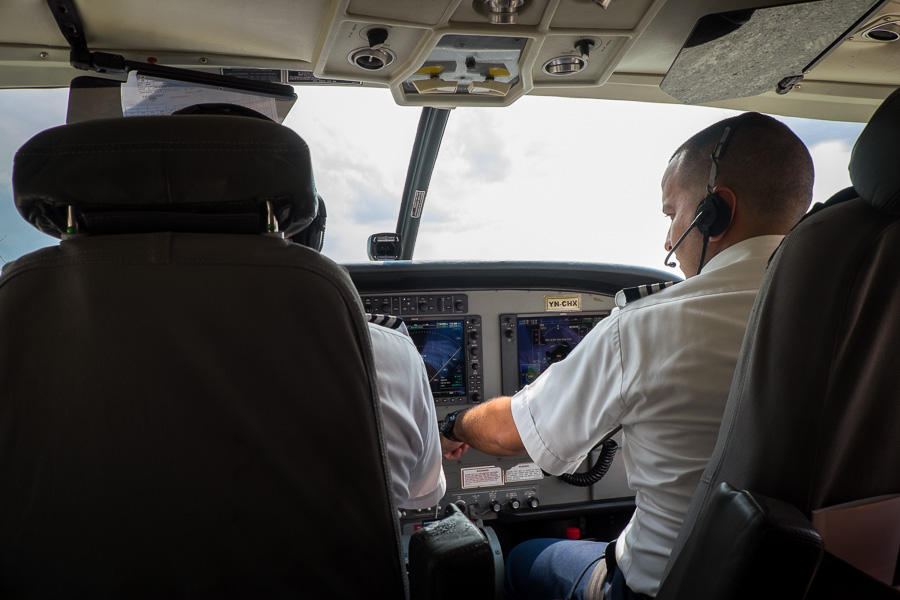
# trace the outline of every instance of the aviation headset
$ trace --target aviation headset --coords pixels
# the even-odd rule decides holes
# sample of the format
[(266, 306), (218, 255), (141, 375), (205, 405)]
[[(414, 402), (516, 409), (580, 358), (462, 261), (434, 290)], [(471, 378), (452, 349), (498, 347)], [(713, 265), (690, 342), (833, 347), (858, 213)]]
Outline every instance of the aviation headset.
[(318, 206), (316, 216), (308, 226), (296, 234), (289, 238), (292, 242), (303, 245), (319, 252), (323, 248), (327, 216), (327, 213), (324, 202), (321, 196), (317, 194)]
[(665, 265), (674, 268), (677, 264), (670, 261), (671, 257), (692, 229), (696, 228), (703, 236), (703, 245), (697, 274), (701, 272), (704, 262), (709, 238), (719, 235), (725, 231), (731, 222), (732, 213), (730, 207), (719, 195), (714, 193), (713, 190), (718, 173), (719, 160), (724, 153), (733, 130), (734, 126), (730, 125), (725, 127), (722, 134), (711, 155), (712, 161), (709, 180), (707, 186), (707, 194), (697, 207), (694, 220), (685, 232), (681, 235), (668, 254), (665, 260)]

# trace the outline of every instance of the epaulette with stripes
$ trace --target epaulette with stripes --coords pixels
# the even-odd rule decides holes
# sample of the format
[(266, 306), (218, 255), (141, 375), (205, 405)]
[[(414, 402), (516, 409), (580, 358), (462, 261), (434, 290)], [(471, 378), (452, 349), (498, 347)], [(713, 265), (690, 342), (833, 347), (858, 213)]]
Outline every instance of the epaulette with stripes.
[(368, 322), (388, 328), (398, 330), (405, 329), (403, 319), (396, 316), (381, 314), (371, 314), (367, 313), (366, 315)]
[(619, 308), (623, 308), (629, 303), (651, 295), (661, 290), (674, 285), (679, 282), (671, 281), (673, 282), (664, 282), (651, 284), (647, 284), (634, 287), (626, 288), (616, 293), (615, 303)]

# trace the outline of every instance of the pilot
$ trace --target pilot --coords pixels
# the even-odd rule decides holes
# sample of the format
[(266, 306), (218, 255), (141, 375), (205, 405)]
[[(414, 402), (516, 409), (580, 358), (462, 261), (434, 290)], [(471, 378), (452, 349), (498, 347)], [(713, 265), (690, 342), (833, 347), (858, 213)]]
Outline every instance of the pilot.
[[(412, 341), (404, 322), (398, 317), (369, 314), (367, 318), (373, 353), (377, 388), (380, 400), (384, 430), (385, 447), (391, 472), (393, 497), (397, 508), (422, 509), (436, 506), (445, 493), (446, 485), (441, 459), (442, 450), (433, 399), (423, 360)], [(324, 242), (325, 225), (327, 214), (322, 198), (318, 197), (317, 216), (307, 228), (290, 238), (294, 242), (320, 251)]]
[(399, 318), (381, 315), (367, 315), (376, 373), (376, 384), (381, 404), (386, 449), (391, 472), (395, 506), (399, 508), (422, 509), (436, 506), (445, 493), (446, 485), (441, 460), (441, 445), (433, 399), (423, 360), (413, 343), (404, 324)]
[(531, 540), (514, 548), (507, 560), (506, 598), (642, 598), (655, 596), (686, 510), (714, 447), (750, 311), (770, 257), (782, 239), (807, 209), (812, 197), (813, 165), (805, 145), (781, 122), (757, 113), (747, 113), (717, 123), (694, 135), (673, 153), (662, 180), (662, 209), (671, 220), (665, 248), (676, 256), (687, 279), (674, 285), (620, 291), (612, 314), (598, 324), (565, 360), (555, 364), (514, 397), (500, 397), (473, 408), (448, 415), (440, 425), (443, 436), (456, 443), (443, 446), (445, 459), (459, 458), (467, 444), (492, 456), (514, 456), (526, 452), (542, 469), (552, 474), (573, 473), (603, 436), (621, 424), (624, 463), (629, 485), (636, 493), (636, 513), (614, 543), (571, 540)]
[[(396, 508), (420, 509), (435, 506), (445, 493), (446, 484), (441, 461), (441, 439), (438, 432), (436, 414), (423, 360), (416, 349), (402, 321), (394, 317), (367, 315), (376, 373), (376, 384), (380, 400), (384, 429), (385, 446), (392, 479), (392, 490)], [(221, 115), (272, 120), (259, 112), (239, 105), (223, 104), (197, 104), (176, 111), (173, 115)], [(322, 198), (318, 197), (317, 215), (310, 225), (289, 239), (319, 252), (323, 245), (327, 213)]]

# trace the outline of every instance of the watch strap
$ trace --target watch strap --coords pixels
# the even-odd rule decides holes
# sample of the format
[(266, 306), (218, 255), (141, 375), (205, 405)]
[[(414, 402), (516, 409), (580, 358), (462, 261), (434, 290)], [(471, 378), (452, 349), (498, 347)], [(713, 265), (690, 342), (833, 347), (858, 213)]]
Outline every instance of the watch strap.
[(454, 434), (456, 422), (460, 414), (464, 412), (465, 409), (461, 409), (450, 413), (444, 417), (440, 424), (440, 432), (442, 436), (451, 441), (462, 443), (462, 440), (458, 439)]

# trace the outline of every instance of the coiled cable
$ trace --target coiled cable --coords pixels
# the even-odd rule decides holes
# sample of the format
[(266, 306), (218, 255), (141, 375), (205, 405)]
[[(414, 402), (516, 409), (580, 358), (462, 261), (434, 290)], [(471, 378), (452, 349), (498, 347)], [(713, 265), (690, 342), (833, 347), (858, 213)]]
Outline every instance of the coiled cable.
[(581, 487), (588, 487), (600, 481), (606, 474), (611, 466), (616, 454), (618, 450), (618, 445), (612, 438), (621, 428), (621, 424), (604, 437), (594, 448), (601, 448), (599, 457), (586, 473), (563, 474), (559, 476), (561, 480), (571, 485)]

